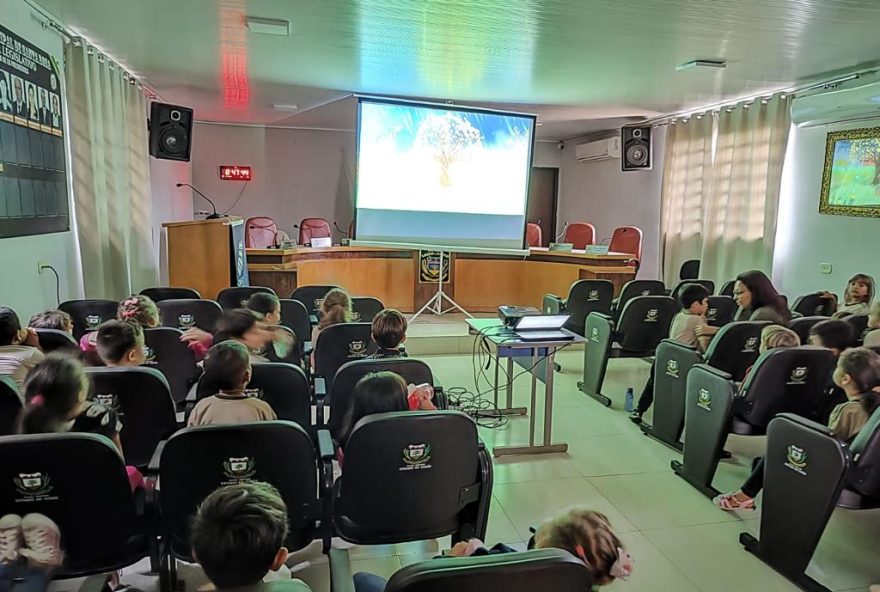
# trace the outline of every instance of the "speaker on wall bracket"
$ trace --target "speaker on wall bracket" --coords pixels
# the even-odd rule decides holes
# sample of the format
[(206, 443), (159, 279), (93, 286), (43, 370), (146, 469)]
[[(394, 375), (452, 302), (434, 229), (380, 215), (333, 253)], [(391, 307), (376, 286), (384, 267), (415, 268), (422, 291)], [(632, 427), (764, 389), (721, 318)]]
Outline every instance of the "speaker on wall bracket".
[(623, 171), (648, 170), (652, 169), (651, 148), (651, 125), (640, 125), (638, 126), (629, 126), (621, 128), (621, 146), (622, 150), (621, 163)]
[(152, 102), (150, 110), (149, 135), (149, 147), (150, 155), (160, 159), (189, 161), (191, 154), (191, 135), (193, 120), (193, 110), (188, 108), (156, 102)]

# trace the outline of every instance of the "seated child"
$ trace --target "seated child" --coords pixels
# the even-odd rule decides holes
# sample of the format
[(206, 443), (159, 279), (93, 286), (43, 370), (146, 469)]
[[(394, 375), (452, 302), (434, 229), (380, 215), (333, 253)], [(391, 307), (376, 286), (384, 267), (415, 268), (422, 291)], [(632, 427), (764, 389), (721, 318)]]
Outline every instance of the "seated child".
[(270, 406), (264, 401), (247, 395), (245, 389), (251, 379), (251, 367), (248, 350), (243, 344), (233, 340), (219, 342), (210, 348), (205, 359), (203, 379), (213, 388), (217, 389), (217, 394), (204, 398), (197, 403), (190, 414), (188, 426), (195, 426), (217, 424), (233, 424), (278, 419)]
[(314, 357), (314, 348), (316, 347), (318, 338), (322, 330), (332, 325), (351, 322), (353, 312), (351, 298), (343, 289), (335, 288), (327, 292), (320, 306), (320, 318), (318, 323), (312, 331), (311, 341), (313, 349), (311, 357), (311, 365), (314, 367), (315, 362)]
[[(607, 517), (601, 513), (582, 508), (573, 508), (545, 522), (537, 529), (528, 549), (555, 548), (565, 550), (582, 561), (591, 574), (594, 586), (605, 586), (618, 579), (625, 580), (633, 573), (633, 560), (613, 530)], [(445, 557), (459, 557), (516, 552), (513, 548), (499, 543), (487, 550), (478, 539), (457, 542)], [(386, 582), (382, 577), (361, 572), (354, 574), (355, 592), (383, 592)]]
[[(433, 400), (434, 391), (431, 385), (423, 384), (419, 385), (407, 384), (401, 376), (393, 372), (381, 371), (366, 375), (357, 382), (353, 390), (351, 407), (344, 421), (339, 440), (341, 450), (345, 447), (351, 433), (360, 419), (372, 414), (413, 410), (436, 410)], [(341, 465), (341, 455), (337, 456)]]
[(367, 358), (373, 359), (407, 357), (405, 351), (402, 346), (406, 339), (407, 321), (403, 314), (394, 309), (384, 309), (377, 314), (372, 321), (371, 334), (372, 339), (378, 346), (378, 350)]
[(259, 292), (253, 294), (248, 300), (246, 308), (261, 315), (264, 328), (272, 333), (272, 342), (266, 345), (262, 354), (269, 359), (275, 361), (286, 359), (290, 353), (296, 346), (295, 340), (290, 332), (279, 327), (281, 320), (281, 302), (275, 294)]
[[(796, 347), (801, 345), (799, 336), (795, 332), (788, 328), (780, 325), (768, 325), (762, 329), (760, 336), (759, 354), (762, 354), (773, 349), (785, 347)], [(752, 367), (748, 367), (743, 378), (743, 383), (750, 374)]]
[(13, 309), (6, 307), (0, 307), (0, 375), (9, 376), (18, 387), (20, 391), (23, 390), (26, 376), (45, 356), (39, 348), (39, 341), (37, 333), (32, 329), (22, 328), (18, 317)]
[(199, 507), (190, 527), (190, 543), (193, 555), (217, 590), (259, 590), (263, 580), (269, 572), (281, 569), (288, 557), (288, 551), (285, 547), (289, 526), (286, 506), (278, 491), (270, 484), (259, 482), (244, 482), (219, 488), (206, 497)]
[[(880, 405), (880, 359), (880, 355), (865, 347), (845, 350), (840, 356), (833, 375), (834, 383), (846, 394), (847, 402), (837, 405), (830, 414), (828, 426), (837, 438), (845, 442), (850, 442), (858, 433), (868, 420), (870, 416)], [(754, 510), (756, 506), (754, 499), (763, 487), (764, 473), (764, 462), (762, 458), (755, 466), (751, 475), (738, 491), (717, 496), (714, 500), (715, 505), (724, 510)]]
[(112, 320), (104, 323), (97, 329), (96, 345), (98, 354), (105, 366), (111, 367), (134, 366), (141, 366), (146, 360), (143, 329), (139, 325), (121, 321)]
[(265, 363), (269, 361), (262, 353), (272, 342), (274, 334), (265, 324), (260, 314), (248, 309), (233, 309), (225, 312), (218, 324), (218, 329), (213, 338), (213, 345), (229, 340), (237, 342), (245, 346), (248, 352), (251, 363)]
[[(117, 320), (138, 324), (144, 329), (154, 328), (160, 326), (160, 318), (157, 306), (149, 297), (141, 295), (132, 295), (120, 302), (117, 311)], [(96, 344), (97, 332), (93, 331), (83, 335), (80, 340), (80, 348), (88, 364), (99, 365), (100, 358), (97, 353), (97, 348)]]
[(864, 341), (864, 346), (869, 347), (880, 346), (880, 323), (880, 299), (872, 304), (870, 313), (869, 314), (867, 327), (869, 331), (865, 334)]
[(874, 294), (874, 281), (871, 276), (864, 274), (856, 274), (850, 278), (844, 291), (844, 301), (839, 303), (835, 294), (825, 291), (819, 293), (822, 298), (830, 299), (834, 301), (836, 310), (832, 318), (841, 318), (849, 315), (858, 314), (868, 314)]
[[(674, 318), (670, 327), (670, 338), (683, 344), (695, 347), (700, 351), (704, 351), (704, 345), (700, 341), (696, 333), (696, 328), (703, 325), (706, 321), (704, 316), (708, 308), (708, 301), (709, 293), (704, 286), (697, 284), (688, 284), (680, 291), (679, 298), (682, 309)], [(652, 364), (648, 380), (641, 394), (637, 406), (629, 418), (635, 423), (641, 423), (643, 416), (653, 403), (654, 393), (654, 375), (655, 365)]]
[(32, 316), (27, 326), (36, 329), (51, 329), (63, 331), (71, 335), (73, 332), (73, 322), (71, 316), (66, 312), (59, 310), (50, 310), (38, 313)]
[(829, 319), (817, 323), (810, 328), (809, 337), (809, 345), (824, 347), (831, 350), (837, 358), (844, 350), (852, 346), (855, 343), (852, 326), (845, 321), (837, 319)]

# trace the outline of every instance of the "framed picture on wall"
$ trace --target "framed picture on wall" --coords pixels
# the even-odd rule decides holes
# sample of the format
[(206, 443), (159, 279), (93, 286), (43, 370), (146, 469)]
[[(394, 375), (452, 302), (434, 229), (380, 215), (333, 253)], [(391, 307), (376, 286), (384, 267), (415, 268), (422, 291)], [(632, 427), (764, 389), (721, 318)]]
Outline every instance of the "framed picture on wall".
[(823, 214), (871, 217), (880, 217), (880, 127), (873, 127), (831, 132), (827, 134), (825, 158), (819, 208), (819, 212)]

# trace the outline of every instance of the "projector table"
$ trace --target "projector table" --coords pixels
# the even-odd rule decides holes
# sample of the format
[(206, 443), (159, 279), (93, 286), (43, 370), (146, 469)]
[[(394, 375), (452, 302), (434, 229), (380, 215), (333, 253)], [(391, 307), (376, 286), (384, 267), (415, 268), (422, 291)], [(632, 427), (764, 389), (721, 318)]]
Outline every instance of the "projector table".
[[(529, 440), (528, 445), (510, 446), (497, 446), (493, 448), (493, 455), (497, 457), (506, 455), (558, 453), (567, 451), (568, 447), (567, 443), (552, 443), (553, 390), (555, 366), (554, 357), (558, 350), (571, 344), (585, 342), (584, 338), (572, 333), (574, 339), (559, 341), (524, 341), (518, 337), (498, 319), (472, 318), (466, 320), (471, 334), (484, 337), (495, 345), (497, 353), (494, 376), (494, 403), (501, 415), (525, 415), (528, 410), (523, 407), (513, 407), (513, 365), (515, 361), (529, 371), (532, 377), (531, 386)], [(538, 379), (545, 383), (543, 440), (540, 444), (535, 444), (536, 436), (537, 387)], [(503, 357), (507, 359), (507, 369), (506, 400), (504, 406), (499, 405), (499, 377), (500, 361)]]

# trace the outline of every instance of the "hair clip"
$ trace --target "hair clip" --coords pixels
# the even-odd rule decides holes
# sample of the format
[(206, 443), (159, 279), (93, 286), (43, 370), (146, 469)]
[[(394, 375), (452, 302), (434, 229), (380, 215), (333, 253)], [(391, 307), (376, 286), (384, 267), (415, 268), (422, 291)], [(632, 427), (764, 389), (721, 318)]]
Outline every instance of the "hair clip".
[(30, 402), (32, 406), (41, 406), (44, 404), (45, 400), (43, 396), (44, 395), (38, 394), (33, 397), (32, 398)]
[(631, 555), (622, 548), (618, 547), (618, 558), (612, 566), (609, 572), (609, 575), (615, 578), (625, 580), (629, 578), (632, 574), (634, 561)]

